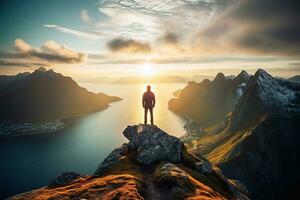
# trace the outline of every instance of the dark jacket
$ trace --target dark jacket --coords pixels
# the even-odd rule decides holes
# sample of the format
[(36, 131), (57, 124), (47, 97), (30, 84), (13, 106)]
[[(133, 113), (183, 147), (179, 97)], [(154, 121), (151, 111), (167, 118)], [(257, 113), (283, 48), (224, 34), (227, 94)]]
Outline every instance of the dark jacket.
[(155, 97), (154, 93), (150, 91), (146, 91), (143, 95), (142, 104), (143, 102), (143, 107), (148, 108), (153, 108), (155, 105)]

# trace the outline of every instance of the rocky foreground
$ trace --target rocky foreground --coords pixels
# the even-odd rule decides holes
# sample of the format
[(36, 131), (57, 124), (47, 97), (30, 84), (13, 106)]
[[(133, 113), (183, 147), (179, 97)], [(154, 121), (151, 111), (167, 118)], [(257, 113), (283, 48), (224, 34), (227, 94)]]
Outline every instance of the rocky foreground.
[(212, 165), (208, 160), (201, 156), (197, 157), (187, 151), (184, 145), (178, 138), (169, 135), (156, 126), (144, 125), (135, 125), (126, 127), (123, 133), (129, 142), (112, 151), (100, 165), (92, 176), (82, 175), (72, 172), (67, 172), (56, 178), (51, 181), (48, 186), (12, 197), (10, 199), (156, 199), (154, 200), (167, 199), (248, 199), (247, 194), (247, 189), (238, 181), (227, 179), (222, 173), (220, 169)]

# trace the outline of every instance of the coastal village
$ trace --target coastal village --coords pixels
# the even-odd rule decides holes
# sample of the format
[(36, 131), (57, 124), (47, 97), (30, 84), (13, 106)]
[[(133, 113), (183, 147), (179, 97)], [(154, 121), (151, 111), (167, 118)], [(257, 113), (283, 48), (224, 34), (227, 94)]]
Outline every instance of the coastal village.
[(60, 130), (64, 128), (64, 124), (61, 120), (57, 120), (49, 122), (41, 123), (31, 123), (27, 122), (21, 123), (16, 123), (9, 120), (5, 120), (0, 122), (0, 138), (5, 137), (17, 136), (26, 135), (30, 135), (39, 133), (54, 132)]

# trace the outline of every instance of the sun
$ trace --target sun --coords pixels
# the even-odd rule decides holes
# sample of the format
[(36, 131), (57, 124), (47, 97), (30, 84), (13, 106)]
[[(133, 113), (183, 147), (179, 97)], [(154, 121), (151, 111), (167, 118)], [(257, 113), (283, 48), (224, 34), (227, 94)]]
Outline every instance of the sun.
[(144, 63), (141, 68), (141, 74), (145, 75), (146, 76), (151, 76), (155, 74), (155, 71), (152, 64), (147, 62), (148, 63)]

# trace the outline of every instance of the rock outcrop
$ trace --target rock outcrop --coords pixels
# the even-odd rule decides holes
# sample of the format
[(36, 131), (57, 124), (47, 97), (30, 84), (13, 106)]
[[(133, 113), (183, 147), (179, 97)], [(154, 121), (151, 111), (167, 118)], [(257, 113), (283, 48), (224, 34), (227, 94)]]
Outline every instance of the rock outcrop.
[(70, 183), (74, 180), (79, 178), (81, 175), (77, 173), (73, 172), (65, 172), (59, 176), (58, 177), (51, 180), (48, 185), (50, 187), (57, 187), (66, 185)]
[(137, 125), (133, 126), (129, 126), (125, 129), (123, 133), (125, 137), (129, 140), (128, 144), (130, 148), (137, 149), (138, 154), (137, 155), (137, 161), (140, 163), (145, 165), (160, 161), (166, 161), (177, 162), (181, 161), (181, 157), (183, 145), (183, 143), (177, 138), (169, 135), (160, 129), (156, 126), (145, 125)]
[(12, 197), (11, 199), (151, 199), (159, 200), (172, 199), (248, 199), (247, 192), (240, 183), (227, 179), (216, 166), (214, 166), (206, 159), (201, 156), (196, 156), (188, 152), (183, 144), (179, 139), (164, 132), (156, 126), (144, 125), (135, 125), (126, 127), (123, 133), (130, 141), (111, 152), (104, 161), (100, 164), (95, 172), (93, 176), (84, 176), (73, 173), (66, 173), (53, 180), (49, 186)]

